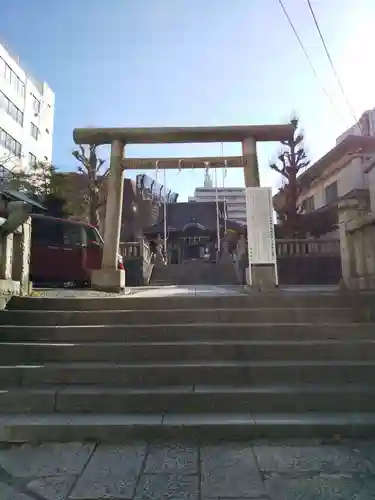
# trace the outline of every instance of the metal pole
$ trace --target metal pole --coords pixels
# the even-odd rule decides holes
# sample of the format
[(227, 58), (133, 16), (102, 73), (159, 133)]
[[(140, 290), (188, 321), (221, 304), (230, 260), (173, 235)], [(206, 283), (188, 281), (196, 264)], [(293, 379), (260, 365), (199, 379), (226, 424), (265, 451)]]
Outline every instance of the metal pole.
[[(226, 164), (223, 170), (222, 168), (222, 186), (224, 189), (225, 185), (226, 168)], [(221, 156), (224, 157), (224, 146), (222, 142), (221, 145)]]
[(218, 189), (217, 168), (216, 166), (215, 169), (215, 182), (216, 202), (216, 219), (217, 239), (217, 251), (218, 249), (217, 256), (217, 260), (219, 259), (220, 253), (220, 229), (219, 212), (219, 208)]
[(225, 198), (224, 199), (224, 232), (226, 235), (227, 231), (227, 202)]
[(166, 170), (164, 167), (164, 181), (163, 179), (164, 185), (164, 256), (166, 260), (167, 258), (167, 200), (166, 181)]

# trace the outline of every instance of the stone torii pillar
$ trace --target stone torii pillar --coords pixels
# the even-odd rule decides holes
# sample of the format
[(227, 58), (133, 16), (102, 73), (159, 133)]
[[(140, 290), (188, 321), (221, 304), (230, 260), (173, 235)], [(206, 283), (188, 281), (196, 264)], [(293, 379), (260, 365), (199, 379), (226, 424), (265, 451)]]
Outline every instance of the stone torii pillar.
[(256, 146), (256, 141), (253, 137), (249, 137), (244, 139), (242, 143), (242, 153), (244, 165), (244, 173), (245, 187), (259, 187), (260, 185), (259, 171), (258, 166)]
[(110, 166), (107, 181), (107, 194), (104, 235), (104, 242), (101, 268), (92, 272), (91, 284), (93, 288), (111, 292), (119, 292), (125, 289), (125, 271), (118, 269), (118, 253), (119, 249), (123, 198), (123, 167), (124, 143), (118, 140), (113, 140), (111, 145)]
[(273, 219), (272, 198), (272, 189), (260, 187), (260, 182), (256, 146), (256, 140), (252, 137), (247, 137), (242, 142), (242, 151), (244, 167), (244, 174), (246, 197), (247, 225), (248, 241), (248, 250), (249, 264), (247, 282), (253, 288), (261, 290), (274, 288), (278, 283), (275, 239)]

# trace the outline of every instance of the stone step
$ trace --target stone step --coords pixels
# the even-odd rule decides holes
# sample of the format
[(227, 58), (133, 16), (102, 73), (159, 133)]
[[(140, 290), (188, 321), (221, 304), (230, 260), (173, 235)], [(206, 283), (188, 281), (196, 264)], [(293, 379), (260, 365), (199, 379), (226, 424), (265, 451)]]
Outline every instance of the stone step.
[(64, 388), (56, 387), (45, 389), (8, 388), (0, 391), (0, 413), (75, 413), (118, 414), (139, 413), (143, 414), (156, 413), (164, 414), (184, 413), (189, 414), (212, 413), (267, 413), (344, 412), (375, 412), (375, 390), (373, 386), (355, 385), (310, 385), (264, 386), (183, 386), (140, 389), (132, 388), (127, 389), (121, 388), (95, 386), (91, 387), (84, 386)]
[(166, 342), (193, 340), (203, 341), (218, 340), (293, 340), (328, 339), (349, 340), (362, 339), (375, 340), (375, 323), (324, 323), (320, 324), (306, 323), (232, 323), (165, 324), (159, 325), (142, 324), (132, 325), (38, 326), (0, 325), (0, 342), (38, 342), (45, 341), (68, 342), (153, 342), (157, 341)]
[(163, 297), (140, 297), (136, 295), (131, 295), (107, 298), (99, 297), (76, 298), (66, 297), (14, 297), (7, 303), (7, 309), (18, 310), (70, 310), (74, 311), (79, 310), (93, 311), (98, 310), (119, 310), (123, 309), (142, 310), (153, 310), (201, 308), (205, 309), (226, 308), (244, 308), (248, 307), (255, 308), (261, 307), (270, 308), (281, 308), (290, 307), (294, 308), (305, 307), (342, 307), (350, 304), (350, 300), (339, 293), (331, 292), (310, 293), (279, 291), (277, 292), (268, 292), (245, 294), (206, 296), (190, 294), (181, 296)]
[(334, 384), (343, 384), (350, 383), (361, 384), (375, 377), (375, 361), (259, 361), (255, 362), (219, 361), (217, 362), (189, 362), (120, 364), (98, 363), (51, 363), (28, 365), (0, 366), (0, 387), (5, 388), (22, 385), (30, 387), (56, 385), (110, 385), (120, 387), (148, 387), (186, 385), (249, 385), (253, 386), (264, 385), (284, 385), (294, 383), (306, 384), (310, 383), (321, 384), (327, 383)]
[(22, 364), (52, 362), (110, 362), (114, 363), (145, 362), (153, 362), (158, 363), (179, 361), (232, 361), (287, 360), (294, 361), (313, 360), (317, 361), (344, 360), (370, 361), (375, 359), (375, 340), (359, 340), (335, 340), (287, 340), (269, 341), (263, 340), (237, 341), (233, 340), (166, 342), (154, 342), (150, 343), (136, 342), (61, 343), (41, 342), (0, 342), (0, 364), (15, 365)]
[(235, 322), (240, 323), (263, 322), (288, 323), (297, 322), (330, 323), (350, 321), (352, 314), (351, 310), (346, 308), (310, 308), (306, 309), (292, 308), (264, 308), (260, 309), (250, 308), (234, 308), (200, 309), (151, 310), (139, 312), (135, 310), (91, 311), (44, 311), (36, 310), (6, 311), (0, 312), (0, 325), (39, 325), (43, 326), (50, 325), (94, 325), (149, 324), (165, 324), (184, 323), (189, 324), (194, 323), (221, 322), (228, 323)]
[(339, 436), (341, 438), (370, 438), (375, 436), (375, 413), (356, 414), (350, 413), (314, 414), (310, 413), (296, 414), (231, 414), (211, 414), (193, 415), (189, 414), (161, 415), (150, 415), (134, 414), (120, 415), (45, 414), (33, 415), (8, 415), (0, 416), (0, 441), (8, 443), (54, 441), (59, 442), (92, 441), (108, 443), (127, 443), (132, 440), (141, 439), (185, 440), (220, 441), (224, 439), (243, 440), (264, 438), (277, 439), (318, 437), (327, 439)]

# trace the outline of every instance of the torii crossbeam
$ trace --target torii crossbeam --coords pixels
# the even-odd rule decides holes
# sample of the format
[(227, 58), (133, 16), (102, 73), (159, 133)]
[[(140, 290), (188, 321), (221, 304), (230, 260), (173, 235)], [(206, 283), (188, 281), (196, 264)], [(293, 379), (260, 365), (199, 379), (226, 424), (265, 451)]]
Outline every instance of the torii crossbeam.
[(242, 156), (221, 157), (203, 157), (169, 158), (127, 158), (123, 159), (122, 164), (125, 170), (154, 170), (156, 165), (161, 170), (165, 169), (168, 170), (196, 169), (213, 168), (243, 168), (244, 164)]

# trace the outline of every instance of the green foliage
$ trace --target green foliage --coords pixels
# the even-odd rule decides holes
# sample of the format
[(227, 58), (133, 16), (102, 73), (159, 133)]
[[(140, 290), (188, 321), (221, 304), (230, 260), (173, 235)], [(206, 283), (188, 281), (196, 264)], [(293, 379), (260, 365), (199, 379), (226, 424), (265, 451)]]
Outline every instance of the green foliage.
[(32, 198), (36, 200), (45, 206), (49, 214), (60, 217), (69, 215), (66, 206), (66, 202), (64, 196), (64, 188), (63, 177), (57, 171), (56, 167), (49, 163), (37, 161), (26, 170), (22, 171), (12, 171), (12, 178), (9, 183), (9, 188), (15, 190), (23, 192)]

